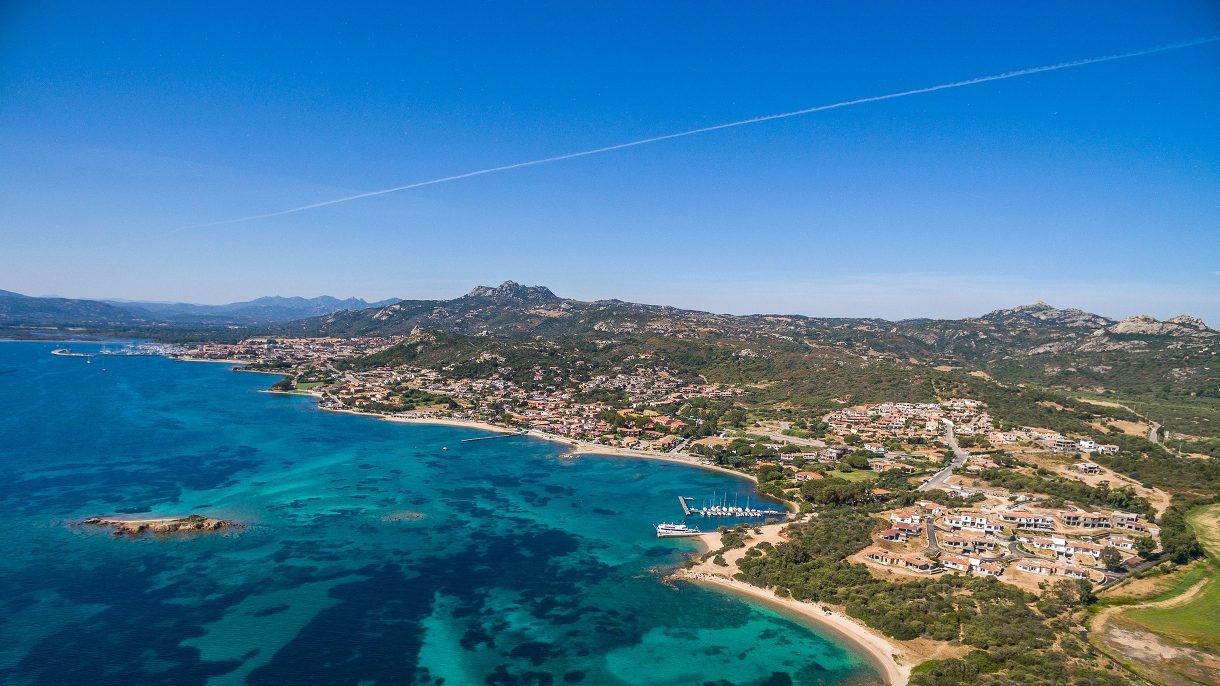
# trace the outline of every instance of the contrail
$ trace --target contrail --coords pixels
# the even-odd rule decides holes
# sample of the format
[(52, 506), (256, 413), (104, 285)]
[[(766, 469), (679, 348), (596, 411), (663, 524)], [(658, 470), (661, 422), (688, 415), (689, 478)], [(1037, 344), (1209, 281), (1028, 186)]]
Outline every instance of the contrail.
[(1193, 40), (1167, 44), (1140, 50), (1023, 69), (898, 92), (861, 98), (687, 130), (571, 153), (477, 170), (394, 187), (370, 191), (272, 212), (183, 227), (183, 230), (233, 224), (286, 215), (357, 200), (496, 173), (606, 153), (700, 134), (860, 105), (1054, 71), (1137, 57), (1211, 43), (1220, 41), (1220, 34)]

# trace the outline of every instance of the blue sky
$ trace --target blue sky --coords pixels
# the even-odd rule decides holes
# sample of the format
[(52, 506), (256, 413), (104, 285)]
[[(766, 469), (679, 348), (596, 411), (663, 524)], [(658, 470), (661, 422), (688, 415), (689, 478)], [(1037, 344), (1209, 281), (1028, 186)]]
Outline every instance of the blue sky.
[(567, 3), (371, 3), (352, 8), (244, 3), (5, 3), (0, 9), (0, 288), (33, 294), (220, 302), (271, 294), (454, 297), (476, 284), (513, 279), (584, 299), (611, 297), (730, 312), (787, 312), (840, 316), (966, 316), (1040, 299), (1112, 315), (1194, 313), (1220, 325), (1220, 43), (825, 112), (444, 184), (257, 221), (205, 227), (200, 224), (274, 211), (346, 195), (746, 118), (1220, 34), (1220, 5), (1200, 3), (1087, 2), (791, 4), (751, 12), (742, 3), (606, 3), (599, 11)]

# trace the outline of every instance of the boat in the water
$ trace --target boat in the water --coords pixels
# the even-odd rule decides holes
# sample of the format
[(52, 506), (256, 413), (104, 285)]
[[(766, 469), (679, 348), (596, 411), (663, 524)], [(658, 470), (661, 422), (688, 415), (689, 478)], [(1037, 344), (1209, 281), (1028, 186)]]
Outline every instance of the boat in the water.
[(684, 524), (662, 523), (656, 525), (656, 534), (658, 538), (679, 537), (691, 537), (700, 535), (702, 532), (696, 527), (692, 527)]

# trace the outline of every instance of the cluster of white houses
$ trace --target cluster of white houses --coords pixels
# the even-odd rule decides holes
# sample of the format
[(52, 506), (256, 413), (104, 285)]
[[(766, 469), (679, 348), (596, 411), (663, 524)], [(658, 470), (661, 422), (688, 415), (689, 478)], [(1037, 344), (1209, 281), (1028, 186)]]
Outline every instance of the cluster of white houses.
[(931, 560), (920, 555), (906, 555), (893, 552), (877, 546), (870, 546), (863, 551), (863, 556), (867, 559), (882, 565), (892, 566), (919, 572), (931, 572), (936, 565)]
[(985, 433), (993, 428), (991, 418), (980, 409), (984, 406), (980, 401), (968, 399), (955, 399), (939, 403), (905, 403), (899, 402), (883, 403), (862, 408), (850, 408), (831, 412), (823, 418), (832, 432), (840, 436), (856, 435), (866, 438), (881, 440), (893, 438), (935, 438), (943, 433), (942, 421), (953, 421), (957, 433), (970, 434)]
[(985, 435), (991, 444), (1000, 445), (1019, 443), (1035, 443), (1053, 452), (1060, 453), (1111, 454), (1119, 452), (1119, 446), (1111, 444), (1100, 444), (1091, 439), (1072, 439), (1052, 429), (1028, 428), (1006, 431), (994, 431)]
[(1091, 570), (1087, 568), (1058, 561), (1050, 561), (1036, 557), (1019, 560), (1014, 564), (1017, 569), (1024, 572), (1041, 575), (1060, 575), (1072, 578), (1083, 579), (1090, 579), (1092, 575)]
[[(918, 554), (903, 554), (874, 544), (862, 552), (864, 559), (875, 564), (929, 574), (939, 568), (998, 577), (1010, 568), (1034, 574), (1101, 580), (1102, 554), (1107, 548), (1116, 548), (1130, 556), (1136, 547), (1134, 534), (1158, 536), (1159, 528), (1142, 520), (1139, 515), (1121, 512), (1098, 513), (1081, 510), (1025, 510), (1015, 509), (993, 512), (971, 510), (955, 511), (931, 501), (920, 501), (909, 507), (899, 508), (888, 513), (890, 527), (876, 534), (881, 541), (902, 544), (912, 540), (921, 541), (928, 528), (935, 528), (941, 554), (937, 562)], [(1006, 545), (999, 537), (1014, 533), (1004, 541), (1016, 540), (1034, 553), (1033, 557), (1006, 561)], [(1078, 531), (1086, 538), (1068, 536), (1066, 531)]]
[(984, 560), (980, 558), (947, 553), (941, 556), (940, 561), (941, 565), (946, 568), (964, 572), (970, 572), (988, 576), (1000, 577), (1004, 571), (1004, 566), (1001, 562)]
[[(986, 534), (997, 534), (1006, 528), (1037, 530), (1041, 531), (1114, 529), (1130, 531), (1139, 535), (1159, 536), (1159, 527), (1144, 521), (1136, 514), (1114, 511), (1109, 513), (1078, 510), (1055, 510), (1016, 509), (994, 513), (975, 511), (965, 511), (948, 514), (944, 517), (945, 524), (953, 531), (968, 531)], [(904, 521), (918, 525), (918, 521), (913, 520), (909, 510), (894, 511), (899, 518), (893, 521)]]

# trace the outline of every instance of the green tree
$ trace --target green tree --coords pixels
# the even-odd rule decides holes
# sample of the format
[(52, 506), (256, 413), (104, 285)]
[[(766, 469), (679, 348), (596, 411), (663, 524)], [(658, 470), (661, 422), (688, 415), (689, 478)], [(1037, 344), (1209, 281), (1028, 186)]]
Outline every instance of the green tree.
[(1157, 545), (1154, 539), (1149, 536), (1144, 536), (1136, 539), (1135, 544), (1136, 551), (1142, 558), (1147, 559), (1151, 557), (1155, 550)]

